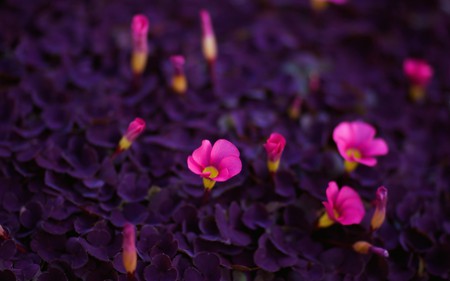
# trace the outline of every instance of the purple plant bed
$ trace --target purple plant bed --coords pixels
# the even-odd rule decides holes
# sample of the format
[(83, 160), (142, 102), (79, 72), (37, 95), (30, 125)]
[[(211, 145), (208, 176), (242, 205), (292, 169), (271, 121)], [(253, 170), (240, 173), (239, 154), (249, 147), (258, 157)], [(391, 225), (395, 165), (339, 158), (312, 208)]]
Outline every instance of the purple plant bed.
[[(128, 280), (122, 261), (122, 228), (128, 221), (136, 226), (138, 259), (135, 279), (156, 281), (275, 280), (448, 280), (450, 276), (450, 69), (449, 49), (450, 7), (446, 1), (353, 0), (344, 5), (331, 5), (322, 12), (313, 11), (307, 0), (203, 1), (74, 1), (6, 0), (0, 3), (0, 224), (8, 234), (0, 239), (0, 280), (93, 280)], [(203, 200), (202, 179), (187, 169), (187, 158), (204, 140), (228, 139), (240, 150), (242, 172), (228, 181), (216, 183), (207, 202)], [(375, 126), (378, 136), (387, 142), (390, 152), (373, 167), (359, 166), (351, 173), (345, 173), (343, 161), (332, 138), (333, 129), (341, 122), (360, 120)], [(335, 224), (327, 228), (316, 228), (326, 197), (325, 191), (329, 181), (353, 187), (364, 201), (366, 215), (361, 224), (346, 226)], [(148, 65), (139, 82), (133, 78), (130, 67), (131, 46), (130, 21), (139, 12), (150, 19)], [(403, 71), (403, 61), (410, 57), (423, 58), (435, 69), (424, 99), (415, 102), (408, 98), (409, 82)], [(210, 12), (218, 44), (215, 79), (213, 84), (202, 52), (199, 13), (202, 8)], [(276, 175), (272, 178), (267, 170), (264, 144), (272, 132), (282, 133), (287, 143)], [(147, 122), (146, 130), (129, 149), (111, 158), (128, 124), (137, 116)], [(371, 234), (369, 225), (378, 186), (384, 186), (389, 190), (386, 218), (381, 228)], [(184, 55), (188, 87), (184, 97), (174, 93), (170, 85), (173, 72), (169, 57), (178, 54)], [(355, 252), (351, 246), (361, 239), (389, 251), (389, 258)], [(288, 114), (293, 104), (300, 105), (298, 117)], [(313, 77), (317, 87), (310, 91)]]

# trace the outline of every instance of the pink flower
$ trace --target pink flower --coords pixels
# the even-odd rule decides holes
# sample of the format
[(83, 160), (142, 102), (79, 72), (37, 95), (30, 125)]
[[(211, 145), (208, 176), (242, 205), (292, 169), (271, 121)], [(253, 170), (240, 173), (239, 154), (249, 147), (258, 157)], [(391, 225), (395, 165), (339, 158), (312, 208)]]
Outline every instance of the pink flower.
[(340, 190), (338, 188), (337, 183), (333, 181), (329, 183), (326, 192), (328, 202), (323, 202), (326, 212), (319, 221), (319, 227), (327, 227), (336, 222), (345, 225), (357, 224), (361, 222), (365, 214), (365, 210), (360, 197), (352, 188), (345, 186)]
[(342, 122), (334, 129), (333, 138), (337, 145), (339, 151), (341, 155), (346, 161), (345, 165), (348, 172), (354, 171), (358, 163), (368, 166), (374, 166), (377, 162), (376, 156), (384, 155), (388, 153), (388, 147), (384, 139), (374, 138), (376, 131), (371, 125), (360, 121), (353, 122)]
[(424, 60), (416, 59), (411, 59), (411, 58), (404, 61), (403, 69), (405, 74), (411, 82), (413, 84), (420, 87), (425, 88), (428, 84), (433, 75), (433, 70), (431, 66)]
[(126, 223), (123, 229), (123, 240), (122, 244), (123, 252), (123, 263), (124, 267), (129, 274), (134, 274), (135, 268), (136, 270), (137, 260), (137, 256), (135, 240), (136, 232), (134, 225), (127, 223)]
[(378, 229), (383, 223), (385, 219), (387, 201), (388, 197), (388, 193), (387, 189), (383, 186), (382, 186), (377, 189), (376, 195), (376, 199), (375, 204), (376, 204), (376, 208), (371, 220), (371, 229), (374, 230)]
[(205, 189), (212, 189), (216, 181), (219, 182), (223, 182), (240, 173), (242, 166), (239, 156), (241, 155), (235, 145), (224, 139), (219, 139), (212, 147), (209, 140), (203, 140), (202, 145), (193, 152), (191, 156), (188, 157), (187, 162), (189, 169), (194, 173), (200, 175), (203, 179)]
[(200, 13), (200, 17), (203, 37), (202, 40), (202, 45), (204, 56), (209, 63), (213, 63), (216, 60), (217, 56), (217, 46), (215, 37), (213, 29), (209, 12), (206, 10), (201, 10)]
[(281, 157), (286, 144), (286, 140), (285, 139), (281, 134), (277, 133), (272, 133), (267, 141), (264, 145), (265, 148), (268, 156), (268, 168), (271, 173), (275, 173), (278, 169)]
[(121, 151), (128, 149), (131, 145), (136, 139), (143, 131), (144, 130), (146, 125), (144, 120), (140, 118), (135, 118), (129, 125), (129, 126), (125, 134), (122, 138), (119, 143), (119, 148), (117, 148)]

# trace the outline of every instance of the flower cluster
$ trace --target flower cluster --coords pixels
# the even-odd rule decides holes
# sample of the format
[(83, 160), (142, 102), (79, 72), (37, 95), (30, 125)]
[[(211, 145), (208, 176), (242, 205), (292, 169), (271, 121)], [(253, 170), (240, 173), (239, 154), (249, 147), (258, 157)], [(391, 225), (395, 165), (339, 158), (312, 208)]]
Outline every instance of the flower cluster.
[(449, 208), (450, 165), (448, 79), (443, 79), (449, 66), (445, 59), (450, 39), (442, 27), (450, 25), (447, 8), (441, 1), (407, 2), (322, 0), (300, 1), (209, 1), (205, 7), (198, 1), (178, 1), (176, 8), (171, 1), (57, 1), (21, 0), (0, 2), (0, 281), (130, 280), (201, 281), (238, 280), (448, 280), (450, 275)]

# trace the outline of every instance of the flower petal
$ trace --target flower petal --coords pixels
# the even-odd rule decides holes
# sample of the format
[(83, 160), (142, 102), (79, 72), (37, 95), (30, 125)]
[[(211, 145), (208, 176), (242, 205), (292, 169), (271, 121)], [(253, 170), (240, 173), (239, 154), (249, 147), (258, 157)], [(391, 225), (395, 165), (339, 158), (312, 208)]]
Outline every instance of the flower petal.
[(192, 156), (189, 156), (187, 160), (188, 167), (193, 173), (198, 174), (202, 174), (203, 168), (194, 160)]
[[(226, 169), (228, 173), (228, 177), (227, 179), (232, 177), (240, 173), (242, 169), (242, 163), (239, 157), (234, 156), (230, 156), (223, 159), (222, 160), (219, 164), (218, 169), (220, 172), (218, 177), (222, 179), (222, 171)], [(215, 179), (219, 182), (220, 180)]]
[(192, 155), (193, 159), (202, 167), (206, 167), (210, 165), (210, 159), (212, 147), (210, 141), (208, 140), (203, 140), (201, 146), (195, 150), (194, 151)]
[(384, 155), (388, 153), (388, 147), (385, 141), (382, 139), (377, 138), (367, 143), (361, 147), (360, 147), (363, 158), (369, 156), (371, 156)]
[(364, 122), (360, 121), (356, 121), (351, 123), (351, 125), (353, 133), (353, 140), (352, 138), (353, 144), (357, 147), (358, 147), (369, 141), (370, 141), (374, 138), (375, 134), (375, 128), (372, 126)]
[(215, 142), (214, 146), (212, 147), (211, 154), (210, 163), (215, 166), (219, 166), (217, 165), (226, 157), (232, 156), (239, 157), (240, 153), (236, 146), (230, 142), (224, 139), (219, 139), (219, 140)]

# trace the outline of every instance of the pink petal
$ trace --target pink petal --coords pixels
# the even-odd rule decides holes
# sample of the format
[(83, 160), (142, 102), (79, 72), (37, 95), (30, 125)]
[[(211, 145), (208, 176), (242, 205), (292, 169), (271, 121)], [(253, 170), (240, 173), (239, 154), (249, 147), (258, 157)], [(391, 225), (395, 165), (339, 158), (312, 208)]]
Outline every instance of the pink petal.
[(352, 127), (349, 122), (342, 122), (334, 129), (333, 134), (333, 139), (339, 147), (341, 146), (346, 148), (344, 149), (346, 150), (349, 143), (350, 145), (353, 141), (353, 131)]
[(200, 166), (204, 168), (210, 165), (210, 157), (212, 148), (211, 144), (209, 140), (203, 140), (201, 146), (195, 150), (194, 151), (192, 155), (193, 158)]
[(230, 176), (229, 171), (227, 168), (223, 168), (222, 170), (219, 170), (219, 174), (218, 175), (214, 180), (218, 182), (222, 182), (227, 180), (233, 176)]
[(203, 168), (194, 160), (192, 156), (189, 156), (187, 160), (188, 167), (193, 173), (198, 174), (202, 174)]
[(339, 194), (339, 190), (337, 185), (336, 182), (332, 181), (330, 181), (326, 190), (326, 193), (328, 202), (332, 209), (336, 204), (336, 200)]
[(356, 209), (348, 209), (343, 213), (341, 213), (341, 216), (336, 220), (343, 225), (359, 224), (362, 220), (365, 214), (365, 212), (364, 210)]
[(351, 125), (353, 133), (353, 146), (358, 147), (365, 144), (366, 142), (370, 141), (374, 138), (375, 134), (375, 128), (370, 125), (364, 122), (358, 121), (356, 121), (351, 123)]
[(223, 159), (219, 164), (219, 170), (227, 169), (229, 173), (229, 178), (230, 178), (240, 173), (242, 169), (242, 163), (239, 157), (231, 156)]
[(238, 150), (235, 145), (228, 141), (224, 139), (219, 139), (219, 140), (215, 142), (214, 146), (212, 147), (211, 154), (210, 163), (215, 166), (219, 166), (217, 165), (226, 157), (232, 156), (239, 157), (240, 154)]
[(332, 206), (332, 205), (327, 202), (322, 202), (322, 204), (323, 204), (330, 219), (334, 220), (336, 219), (335, 217), (334, 210)]
[(363, 146), (360, 149), (363, 156), (363, 158), (369, 156), (373, 156), (384, 155), (388, 153), (388, 147), (386, 143), (383, 139), (377, 139), (372, 140), (372, 141), (367, 143)]
[[(339, 193), (335, 201), (336, 206), (335, 207), (339, 209), (345, 207), (354, 206), (360, 204), (362, 207), (362, 203), (360, 197), (356, 191), (351, 188), (347, 186), (343, 186), (339, 192)], [(350, 206), (350, 201), (352, 202)], [(355, 202), (354, 204), (352, 203)]]
[(364, 165), (369, 166), (371, 167), (376, 165), (377, 163), (377, 159), (373, 157), (364, 157), (360, 159), (357, 159), (356, 162), (357, 162)]

